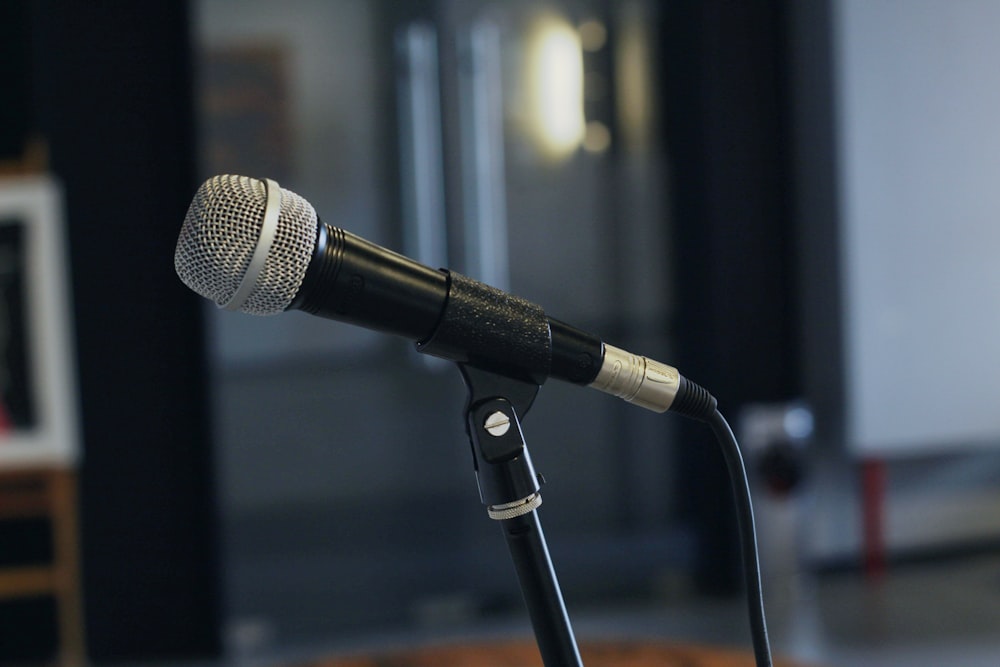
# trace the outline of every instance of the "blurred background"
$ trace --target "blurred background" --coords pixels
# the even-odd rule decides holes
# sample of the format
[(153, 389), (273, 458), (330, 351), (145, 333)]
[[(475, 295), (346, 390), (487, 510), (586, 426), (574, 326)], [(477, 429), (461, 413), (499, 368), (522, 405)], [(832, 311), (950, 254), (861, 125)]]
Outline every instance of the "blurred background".
[[(455, 367), (417, 354), (410, 343), (295, 312), (261, 319), (222, 311), (185, 289), (172, 270), (172, 248), (198, 183), (217, 172), (270, 177), (309, 200), (324, 220), (431, 265), (451, 268), (541, 304), (547, 312), (617, 345), (675, 365), (716, 395), (742, 442), (754, 492), (774, 651), (817, 665), (996, 665), (1000, 659), (1000, 390), (994, 376), (1000, 358), (999, 190), (1000, 90), (995, 35), (1000, 6), (988, 0), (818, 0), (747, 3), (635, 0), (284, 0), (86, 3), (40, 0), (0, 4), (0, 260), (4, 362), (0, 444), (0, 663), (126, 664), (290, 664), (316, 655), (438, 641), (531, 636), (503, 537), (480, 506), (463, 426), (465, 390)], [(536, 467), (547, 478), (540, 518), (579, 638), (643, 638), (747, 648), (749, 641), (729, 480), (710, 434), (702, 427), (552, 381), (544, 386), (523, 427)]]

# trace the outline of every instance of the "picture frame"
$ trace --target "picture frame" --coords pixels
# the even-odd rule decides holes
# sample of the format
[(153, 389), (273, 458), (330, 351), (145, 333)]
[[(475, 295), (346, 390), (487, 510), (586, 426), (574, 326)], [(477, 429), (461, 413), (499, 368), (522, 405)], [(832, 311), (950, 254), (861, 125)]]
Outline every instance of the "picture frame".
[(36, 466), (74, 466), (80, 459), (75, 363), (71, 345), (73, 334), (68, 288), (61, 188), (52, 177), (44, 175), (0, 178), (0, 470)]

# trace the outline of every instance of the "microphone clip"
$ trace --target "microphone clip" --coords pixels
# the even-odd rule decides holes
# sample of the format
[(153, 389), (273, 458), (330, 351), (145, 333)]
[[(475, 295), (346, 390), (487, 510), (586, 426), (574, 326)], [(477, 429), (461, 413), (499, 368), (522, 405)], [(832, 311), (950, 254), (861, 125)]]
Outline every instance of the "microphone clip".
[(540, 489), (541, 477), (535, 473), (521, 430), (520, 419), (530, 408), (539, 390), (539, 385), (464, 364), (458, 364), (469, 391), (469, 397), (466, 409), (466, 430), (470, 441), (481, 498), (491, 518), (501, 521), (533, 511), (541, 502)]

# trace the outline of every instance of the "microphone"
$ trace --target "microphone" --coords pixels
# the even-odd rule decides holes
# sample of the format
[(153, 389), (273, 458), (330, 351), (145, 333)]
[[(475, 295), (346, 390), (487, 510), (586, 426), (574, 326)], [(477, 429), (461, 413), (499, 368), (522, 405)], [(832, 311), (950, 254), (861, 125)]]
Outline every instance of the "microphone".
[(175, 269), (184, 284), (225, 309), (258, 315), (274, 315), (292, 309), (408, 338), (422, 352), (538, 384), (551, 377), (597, 389), (658, 413), (670, 410), (704, 420), (716, 411), (716, 401), (706, 390), (682, 376), (674, 367), (625, 351), (547, 315), (535, 304), (452, 271), (431, 268), (321, 221), (308, 201), (271, 180), (221, 174), (207, 180), (196, 192), (184, 221), (175, 250)]
[(551, 377), (595, 388), (656, 412), (672, 411), (708, 423), (721, 445), (736, 500), (753, 643), (757, 665), (771, 665), (763, 602), (751, 498), (744, 463), (735, 437), (710, 392), (685, 378), (673, 367), (606, 344), (601, 339), (548, 316), (535, 304), (446, 269), (435, 270), (321, 221), (312, 206), (300, 196), (268, 180), (222, 174), (209, 179), (198, 189), (185, 218), (175, 250), (175, 270), (188, 287), (226, 309), (266, 316), (293, 309), (405, 337), (415, 341), (419, 351), (506, 376), (539, 384)]

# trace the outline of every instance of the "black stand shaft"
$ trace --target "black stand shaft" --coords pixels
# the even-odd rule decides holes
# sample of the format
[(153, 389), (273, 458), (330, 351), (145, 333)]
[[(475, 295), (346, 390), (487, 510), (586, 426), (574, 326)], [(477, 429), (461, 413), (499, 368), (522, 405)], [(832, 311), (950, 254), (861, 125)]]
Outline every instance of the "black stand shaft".
[(524, 416), (537, 394), (538, 384), (521, 381), (460, 364), (470, 395), (466, 413), (467, 431), (471, 442), (481, 497), (491, 518), (500, 521), (514, 563), (542, 658), (546, 667), (582, 667), (582, 663), (536, 510), (541, 503), (539, 478), (535, 473), (521, 432), (519, 416)]
[(571, 626), (536, 512), (532, 511), (528, 514), (502, 522), (505, 536), (514, 562), (541, 654), (545, 665), (582, 665)]

